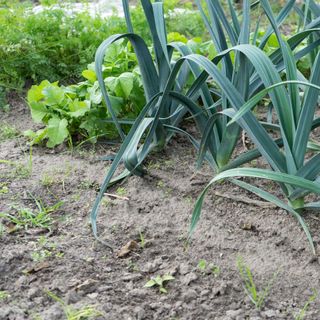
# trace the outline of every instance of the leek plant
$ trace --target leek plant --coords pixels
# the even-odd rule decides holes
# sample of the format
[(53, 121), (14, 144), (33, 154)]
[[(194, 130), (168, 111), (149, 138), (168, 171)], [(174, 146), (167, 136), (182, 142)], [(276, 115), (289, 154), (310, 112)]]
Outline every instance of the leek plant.
[[(295, 58), (289, 45), (282, 38), (268, 1), (260, 0), (261, 4), (277, 37), (283, 58), (283, 69), (285, 73), (286, 81), (282, 81), (279, 74), (269, 58), (260, 58), (256, 48), (251, 48), (249, 53), (243, 46), (237, 46), (231, 49), (242, 52), (256, 68), (263, 83), (264, 88), (251, 98), (239, 109), (234, 108), (227, 113), (232, 119), (228, 125), (232, 125), (236, 120), (241, 125), (255, 143), (261, 154), (269, 165), (271, 169), (251, 168), (239, 168), (227, 170), (215, 176), (206, 187), (197, 200), (193, 214), (191, 228), (191, 232), (198, 221), (204, 197), (210, 186), (215, 182), (230, 177), (232, 182), (248, 190), (290, 212), (296, 217), (304, 230), (310, 243), (313, 253), (315, 250), (311, 235), (301, 215), (301, 210), (307, 208), (320, 208), (320, 202), (316, 202), (305, 204), (304, 199), (311, 192), (320, 194), (320, 185), (318, 177), (320, 172), (320, 156), (318, 152), (310, 158), (307, 154), (311, 145), (309, 141), (312, 130), (319, 126), (320, 119), (316, 116), (316, 110), (320, 87), (320, 52), (316, 56), (309, 81), (301, 81), (302, 76), (298, 74), (295, 63)], [(250, 114), (249, 110), (255, 106), (268, 92), (277, 119), (276, 123), (266, 123), (262, 131), (251, 131), (252, 127), (246, 118)], [(272, 180), (279, 184), (287, 203), (262, 189), (235, 178), (236, 177), (251, 177)], [(267, 133), (266, 128), (278, 131), (280, 138), (280, 145), (271, 148), (273, 141)], [(320, 31), (313, 28), (313, 30), (304, 31), (304, 35)]]
[[(250, 44), (250, 11), (252, 7), (249, 0), (244, 0), (242, 14), (238, 14), (229, 0), (229, 14), (226, 14), (218, 1), (206, 1), (207, 9), (202, 8), (202, 2), (196, 0), (199, 10), (211, 37), (217, 53), (212, 61), (206, 57), (193, 53), (184, 43), (167, 43), (165, 23), (163, 13), (162, 1), (141, 0), (153, 40), (152, 54), (142, 38), (134, 33), (129, 10), (128, 0), (123, 0), (123, 5), (129, 33), (111, 36), (101, 44), (97, 51), (95, 61), (96, 72), (104, 100), (109, 112), (123, 142), (102, 185), (91, 213), (91, 222), (94, 234), (97, 239), (97, 217), (101, 200), (107, 187), (131, 174), (143, 175), (144, 171), (142, 164), (144, 160), (152, 150), (163, 148), (175, 133), (185, 134), (199, 153), (198, 167), (205, 159), (217, 174), (201, 194), (196, 203), (190, 229), (191, 235), (199, 218), (204, 197), (210, 186), (217, 180), (229, 178), (235, 183), (252, 191), (286, 209), (297, 217), (305, 231), (312, 246), (312, 240), (308, 229), (297, 210), (303, 207), (303, 199), (307, 191), (320, 192), (320, 184), (315, 182), (318, 172), (315, 168), (320, 160), (317, 155), (305, 164), (304, 160), (307, 149), (309, 134), (319, 123), (313, 119), (317, 98), (317, 86), (319, 82), (320, 57), (316, 60), (309, 83), (296, 69), (295, 64), (300, 58), (312, 52), (319, 46), (320, 42), (310, 43), (302, 49), (298, 47), (304, 39), (318, 32), (319, 20), (307, 21), (305, 28), (285, 42), (282, 38), (278, 28), (295, 6), (295, 0), (290, 0), (275, 18), (267, 0), (259, 1), (270, 22), (270, 26), (258, 47), (255, 45), (259, 27), (258, 21)], [(132, 124), (131, 129), (126, 136), (122, 129), (123, 121), (117, 119), (103, 81), (102, 68), (104, 54), (109, 45), (122, 38), (129, 39), (137, 56), (147, 103), (137, 118)], [(253, 176), (259, 178), (267, 178), (279, 182), (284, 194), (290, 200), (287, 204), (262, 190), (233, 178), (237, 176)], [(251, 111), (268, 92), (271, 105), (278, 117), (278, 123), (264, 123), (259, 121)], [(255, 144), (255, 149), (246, 152), (232, 159), (233, 153), (243, 128)], [(200, 141), (179, 127), (181, 122), (187, 115), (193, 117), (201, 136)], [(259, 169), (247, 169), (238, 167), (262, 155), (270, 165), (271, 170)], [(262, 50), (274, 32), (279, 43), (279, 49), (268, 56)], [(113, 177), (121, 161), (126, 168), (118, 177)], [(279, 132), (279, 138), (275, 140), (268, 132), (270, 128)], [(300, 98), (300, 87), (302, 83), (310, 86), (303, 91), (303, 99)], [(188, 85), (191, 75), (194, 79), (193, 83)], [(281, 76), (285, 76), (287, 81), (283, 83)], [(174, 55), (175, 51), (179, 53), (179, 59)], [(231, 16), (231, 23), (226, 17)]]
[[(164, 147), (174, 133), (186, 134), (196, 149), (200, 150), (200, 141), (178, 127), (188, 112), (194, 118), (201, 135), (205, 135), (207, 143), (202, 148), (199, 166), (205, 158), (215, 171), (220, 171), (227, 164), (231, 167), (236, 167), (259, 156), (259, 152), (255, 150), (239, 158), (233, 163), (229, 163), (240, 133), (240, 126), (235, 123), (232, 127), (227, 127), (228, 118), (219, 110), (228, 108), (230, 102), (224, 91), (226, 86), (235, 84), (235, 90), (244, 102), (248, 91), (249, 70), (241, 68), (242, 57), (236, 56), (235, 67), (232, 63), (231, 55), (227, 54), (221, 61), (221, 69), (205, 57), (192, 54), (191, 50), (183, 43), (167, 43), (165, 24), (163, 16), (162, 1), (152, 3), (148, 0), (141, 1), (149, 26), (153, 41), (153, 48), (154, 60), (143, 39), (134, 33), (129, 10), (128, 1), (124, 0), (123, 4), (129, 33), (110, 37), (97, 49), (95, 63), (98, 80), (106, 104), (113, 121), (123, 141), (122, 145), (109, 171), (94, 205), (91, 217), (94, 234), (97, 235), (96, 222), (99, 204), (106, 189), (109, 185), (127, 176), (131, 173), (143, 175), (142, 163), (151, 150)], [(133, 124), (130, 133), (125, 137), (121, 126), (122, 121), (117, 119), (105, 87), (102, 74), (102, 65), (105, 51), (113, 42), (126, 37), (131, 43), (136, 53), (146, 97), (147, 104)], [(242, 22), (238, 21), (240, 31), (237, 35), (237, 42), (244, 44), (249, 42), (250, 32), (249, 1), (245, 0), (245, 16)], [(222, 36), (214, 41), (218, 52), (227, 48), (226, 38)], [(119, 176), (111, 180), (121, 160), (127, 169)], [(186, 87), (190, 72), (195, 80), (190, 87)], [(215, 81), (216, 89), (212, 83), (205, 82), (210, 75)], [(176, 49), (181, 57), (177, 61), (173, 54)], [(207, 129), (213, 119), (214, 127)], [(245, 72), (247, 81), (241, 79)], [(202, 69), (210, 69), (204, 75)], [(255, 118), (251, 117), (252, 121), (259, 125)], [(140, 143), (143, 137), (143, 144)]]

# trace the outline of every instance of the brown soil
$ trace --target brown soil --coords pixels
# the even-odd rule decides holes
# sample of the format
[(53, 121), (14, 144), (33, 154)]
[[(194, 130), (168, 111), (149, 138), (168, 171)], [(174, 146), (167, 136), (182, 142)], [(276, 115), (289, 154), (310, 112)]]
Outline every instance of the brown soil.
[[(50, 231), (39, 228), (21, 229), (13, 232), (13, 227), (5, 218), (1, 221), (5, 228), (0, 237), (0, 289), (9, 295), (5, 298), (0, 296), (0, 319), (67, 319), (60, 303), (49, 297), (48, 292), (53, 293), (76, 310), (92, 304), (103, 314), (96, 319), (269, 319), (294, 319), (312, 294), (312, 289), (320, 291), (320, 269), (318, 257), (313, 257), (303, 232), (294, 218), (282, 210), (271, 208), (265, 208), (218, 196), (215, 191), (224, 194), (253, 199), (252, 195), (228, 183), (216, 185), (206, 198), (201, 219), (189, 245), (186, 241), (194, 200), (213, 174), (205, 167), (199, 173), (195, 169), (195, 155), (188, 142), (177, 136), (163, 153), (152, 155), (147, 163), (148, 173), (145, 177), (131, 177), (121, 185), (120, 198), (104, 198), (99, 218), (99, 234), (101, 239), (112, 242), (116, 250), (112, 252), (102, 244), (95, 241), (89, 225), (89, 213), (108, 164), (98, 159), (103, 155), (114, 153), (115, 149), (99, 147), (73, 152), (67, 149), (49, 150), (43, 147), (34, 147), (32, 154), (32, 171), (29, 176), (17, 166), (0, 163), (1, 174), (0, 179), (1, 186), (7, 186), (9, 192), (0, 194), (0, 212), (13, 212), (12, 205), (36, 209), (30, 193), (48, 206), (63, 200), (64, 205), (52, 214), (53, 222)], [(239, 255), (251, 269), (258, 289), (262, 290), (277, 275), (260, 311), (255, 308), (245, 292), (236, 262)], [(0, 142), (0, 159), (27, 165), (30, 151), (22, 137)], [(15, 100), (10, 112), (1, 114), (1, 122), (5, 121), (21, 130), (29, 129), (32, 125), (28, 111), (24, 104)], [(160, 293), (158, 289), (143, 287), (152, 276), (171, 274), (176, 278), (166, 283), (167, 294)], [(318, 217), (310, 214), (305, 217), (312, 231), (316, 245), (320, 242)], [(309, 306), (304, 319), (320, 319), (319, 298)], [(118, 256), (120, 249), (129, 242), (135, 240), (131, 245), (134, 250), (122, 258)], [(202, 258), (206, 261), (206, 270), (200, 270), (198, 265)], [(117, 193), (118, 185), (107, 191), (113, 194)], [(141, 248), (141, 233), (146, 241)]]

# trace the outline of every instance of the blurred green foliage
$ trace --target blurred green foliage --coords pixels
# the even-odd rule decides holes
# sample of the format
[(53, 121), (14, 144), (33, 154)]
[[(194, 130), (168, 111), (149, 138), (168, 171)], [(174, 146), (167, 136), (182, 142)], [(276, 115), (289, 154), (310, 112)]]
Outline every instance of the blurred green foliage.
[[(1, 27), (0, 48), (0, 95), (4, 95), (4, 91), (14, 90), (18, 91), (35, 83), (39, 83), (46, 79), (51, 82), (59, 81), (63, 84), (75, 83), (81, 79), (81, 72), (86, 68), (87, 64), (93, 61), (95, 52), (100, 43), (112, 34), (123, 33), (127, 31), (124, 19), (118, 16), (116, 12), (108, 18), (103, 18), (99, 15), (92, 17), (87, 11), (75, 13), (71, 16), (59, 6), (47, 7), (41, 12), (35, 14), (31, 11), (34, 5), (30, 2), (0, 0), (0, 23)], [(188, 37), (204, 35), (204, 27), (198, 12), (188, 11), (190, 4), (182, 4), (185, 11), (178, 13), (173, 13), (173, 9), (179, 6), (179, 0), (166, 1), (165, 13), (168, 18), (167, 26), (168, 32), (176, 31)], [(132, 17), (135, 33), (140, 35), (148, 42), (150, 37), (141, 5), (137, 5), (132, 11)], [(39, 1), (44, 5), (51, 5), (60, 1), (54, 0)], [(190, 15), (190, 19), (185, 19), (185, 14)], [(180, 19), (183, 13), (184, 18)]]

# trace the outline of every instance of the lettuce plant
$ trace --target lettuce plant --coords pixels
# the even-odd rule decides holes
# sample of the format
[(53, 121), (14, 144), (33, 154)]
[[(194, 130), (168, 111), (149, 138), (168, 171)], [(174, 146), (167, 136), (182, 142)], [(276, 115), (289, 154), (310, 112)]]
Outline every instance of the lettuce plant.
[[(31, 138), (33, 144), (47, 140), (47, 147), (53, 147), (62, 143), (67, 140), (72, 141), (72, 137), (82, 138), (94, 142), (101, 136), (118, 137), (113, 124), (106, 120), (111, 117), (103, 103), (101, 91), (99, 87), (93, 64), (81, 73), (86, 80), (75, 85), (65, 86), (59, 86), (57, 82), (51, 83), (46, 80), (42, 81), (40, 85), (35, 85), (29, 90), (27, 98), (33, 120), (37, 123), (42, 123), (45, 127), (35, 132), (31, 130), (26, 131), (25, 135)], [(112, 102), (116, 116), (130, 122), (137, 116), (145, 102), (144, 93), (142, 89), (141, 78), (139, 71), (136, 67), (136, 60), (126, 42), (121, 42), (110, 47), (105, 57), (103, 67), (103, 72), (104, 82), (108, 90), (110, 98)], [(115, 55), (118, 59), (113, 59)]]

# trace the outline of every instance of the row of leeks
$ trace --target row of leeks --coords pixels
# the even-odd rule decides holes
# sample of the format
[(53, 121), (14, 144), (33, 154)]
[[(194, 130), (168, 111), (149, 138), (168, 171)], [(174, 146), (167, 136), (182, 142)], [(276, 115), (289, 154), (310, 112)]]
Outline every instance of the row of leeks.
[[(129, 33), (111, 36), (101, 44), (96, 53), (95, 65), (99, 83), (106, 105), (122, 140), (121, 146), (106, 176), (92, 209), (91, 222), (94, 235), (98, 239), (97, 218), (100, 203), (106, 188), (131, 174), (144, 175), (143, 162), (152, 150), (165, 147), (174, 134), (185, 134), (198, 152), (197, 167), (207, 160), (216, 174), (197, 199), (192, 216), (189, 235), (191, 235), (200, 217), (203, 200), (210, 186), (219, 180), (226, 179), (239, 186), (246, 189), (288, 211), (298, 220), (306, 235), (314, 254), (315, 249), (310, 232), (301, 215), (303, 208), (320, 208), (320, 202), (305, 203), (304, 199), (310, 193), (320, 193), (318, 178), (320, 170), (320, 157), (318, 153), (308, 158), (311, 132), (320, 125), (320, 118), (315, 117), (320, 87), (320, 12), (319, 6), (310, 0), (300, 8), (294, 0), (289, 0), (276, 17), (267, 0), (260, 0), (251, 5), (249, 0), (243, 0), (242, 14), (238, 14), (229, 0), (227, 13), (218, 1), (205, 0), (205, 6), (198, 0), (196, 4), (217, 52), (216, 56), (211, 60), (204, 56), (193, 53), (187, 45), (182, 43), (168, 43), (162, 1), (141, 0), (153, 42), (152, 55), (143, 39), (135, 33), (131, 22), (128, 0), (122, 0)], [(125, 37), (134, 48), (139, 65), (147, 103), (132, 125), (128, 135), (124, 134), (121, 121), (116, 118), (103, 81), (102, 67), (105, 49), (113, 43)], [(305, 25), (298, 33), (284, 40), (278, 28), (294, 9)], [(257, 6), (261, 7), (269, 22), (269, 27), (257, 46), (259, 19), (254, 27), (254, 36), (251, 35), (251, 13)], [(240, 177), (248, 177), (271, 180), (279, 185), (283, 195), (281, 199), (258, 187), (244, 182)], [(268, 94), (270, 101), (269, 113), (276, 115), (276, 121), (260, 122), (251, 110)], [(234, 151), (243, 130), (254, 143), (255, 148), (234, 158)], [(180, 124), (187, 115), (192, 116), (200, 133), (200, 140), (180, 128)], [(312, 62), (311, 76), (307, 80), (296, 68), (297, 61), (308, 55)], [(263, 50), (272, 33), (276, 36), (279, 47), (268, 56)], [(246, 167), (242, 165), (262, 156), (269, 165), (269, 169)], [(116, 169), (122, 161), (126, 169), (118, 176), (114, 177)], [(276, 139), (270, 134), (270, 130), (277, 133)], [(177, 51), (180, 58), (174, 58)], [(194, 80), (190, 86), (190, 76)]]

